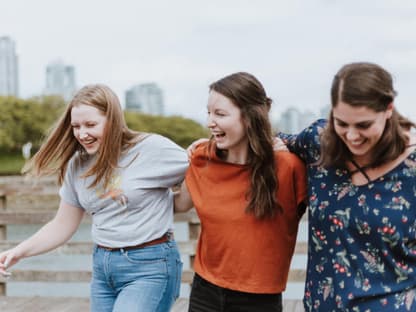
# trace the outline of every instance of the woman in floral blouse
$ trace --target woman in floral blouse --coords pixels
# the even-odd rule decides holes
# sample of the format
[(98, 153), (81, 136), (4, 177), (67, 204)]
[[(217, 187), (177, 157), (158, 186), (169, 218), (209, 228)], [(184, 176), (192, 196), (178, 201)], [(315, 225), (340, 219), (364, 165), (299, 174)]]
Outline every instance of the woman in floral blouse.
[(304, 300), (305, 311), (336, 311), (361, 312), (388, 311), (416, 311), (416, 134), (410, 130), (416, 125), (395, 111), (394, 100), (396, 93), (393, 88), (391, 75), (378, 65), (369, 63), (353, 63), (343, 66), (334, 78), (331, 90), (332, 109), (328, 120), (319, 120), (297, 135), (279, 134), (290, 150), (302, 158), (307, 165), (308, 175), (309, 215), (309, 240), (308, 261)]

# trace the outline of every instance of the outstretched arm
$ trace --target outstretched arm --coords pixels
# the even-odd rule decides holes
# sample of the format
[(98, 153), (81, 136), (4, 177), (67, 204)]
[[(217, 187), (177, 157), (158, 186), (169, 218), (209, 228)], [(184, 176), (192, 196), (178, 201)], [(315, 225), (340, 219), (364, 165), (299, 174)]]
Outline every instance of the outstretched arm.
[(0, 273), (6, 276), (9, 275), (7, 268), (17, 263), (20, 259), (33, 256), (47, 252), (56, 248), (70, 239), (77, 229), (84, 215), (84, 210), (61, 201), (57, 212), (54, 218), (46, 224), (37, 232), (29, 238), (13, 248), (0, 253)]
[(192, 208), (193, 204), (192, 199), (187, 188), (186, 183), (184, 180), (182, 183), (179, 191), (175, 193), (174, 202), (174, 211), (177, 212), (185, 212)]

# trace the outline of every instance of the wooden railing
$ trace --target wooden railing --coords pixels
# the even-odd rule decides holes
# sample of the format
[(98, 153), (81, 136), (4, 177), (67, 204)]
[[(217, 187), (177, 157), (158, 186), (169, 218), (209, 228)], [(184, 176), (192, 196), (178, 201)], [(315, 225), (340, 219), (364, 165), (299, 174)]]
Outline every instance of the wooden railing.
[[(0, 251), (8, 249), (16, 245), (18, 242), (8, 240), (7, 233), (7, 226), (14, 225), (43, 224), (50, 220), (54, 217), (59, 200), (57, 187), (51, 180), (34, 186), (20, 178), (14, 178), (16, 179), (6, 183), (0, 181)], [(70, 271), (64, 270), (44, 270), (20, 269), (14, 269), (12, 279), (15, 282), (31, 282), (35, 281), (48, 282), (89, 282), (91, 277), (91, 270), (74, 270)], [(192, 210), (186, 213), (175, 214), (175, 222), (185, 222), (189, 230), (189, 240), (183, 242), (179, 240), (178, 244), (182, 257), (188, 256), (190, 259), (191, 269), (183, 271), (182, 280), (183, 283), (191, 283), (193, 276), (192, 265), (196, 247), (196, 243), (200, 229), (200, 224), (196, 211)], [(89, 241), (73, 242), (68, 242), (51, 253), (78, 254), (90, 254), (94, 245)], [(305, 269), (291, 269), (289, 276), (289, 282), (304, 282), (305, 278)], [(305, 242), (298, 242), (295, 249), (295, 254), (306, 254), (307, 247)], [(7, 279), (0, 277), (0, 295), (7, 295)], [(90, 217), (85, 217), (83, 222), (91, 222)]]

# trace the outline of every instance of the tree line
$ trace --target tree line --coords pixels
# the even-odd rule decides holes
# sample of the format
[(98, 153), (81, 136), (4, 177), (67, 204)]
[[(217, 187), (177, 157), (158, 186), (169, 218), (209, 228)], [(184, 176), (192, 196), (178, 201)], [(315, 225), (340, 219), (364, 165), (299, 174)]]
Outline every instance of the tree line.
[[(55, 96), (43, 96), (26, 99), (22, 99), (14, 97), (0, 97), (0, 152), (10, 152), (14, 153), (19, 152), (25, 143), (31, 142), (35, 150), (39, 148), (41, 142), (47, 133), (57, 120), (66, 107), (66, 103), (61, 97)], [(125, 111), (126, 122), (131, 129), (138, 131), (156, 133), (160, 134), (169, 138), (184, 148), (198, 138), (207, 136), (208, 132), (202, 125), (190, 119), (177, 116), (157, 116)]]

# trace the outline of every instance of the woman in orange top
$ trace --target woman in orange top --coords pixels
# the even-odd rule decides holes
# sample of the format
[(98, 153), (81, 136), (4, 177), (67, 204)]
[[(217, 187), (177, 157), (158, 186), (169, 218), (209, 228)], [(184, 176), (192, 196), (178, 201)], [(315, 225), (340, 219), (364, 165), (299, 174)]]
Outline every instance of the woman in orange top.
[(196, 272), (192, 286), (189, 311), (282, 311), (282, 300), (281, 293), (285, 288), (296, 239), (299, 220), (304, 211), (306, 194), (306, 179), (304, 165), (295, 155), (285, 151), (273, 152), (272, 130), (268, 115), (272, 100), (268, 98), (262, 85), (253, 75), (240, 72), (225, 77), (211, 84), (208, 102), (208, 125), (212, 135), (210, 141), (199, 146), (193, 154), (187, 174), (180, 191), (175, 198), (175, 211), (186, 211), (195, 206), (201, 222), (201, 229), (194, 266)]

